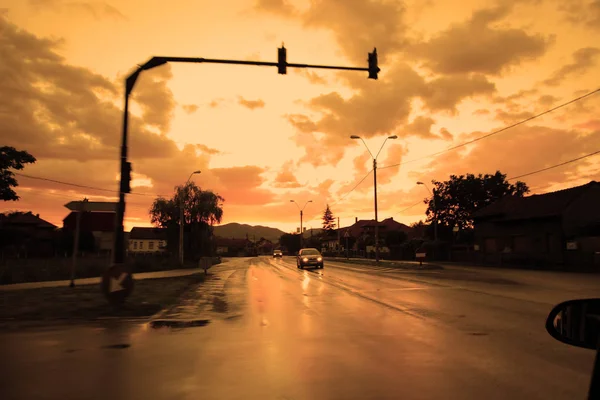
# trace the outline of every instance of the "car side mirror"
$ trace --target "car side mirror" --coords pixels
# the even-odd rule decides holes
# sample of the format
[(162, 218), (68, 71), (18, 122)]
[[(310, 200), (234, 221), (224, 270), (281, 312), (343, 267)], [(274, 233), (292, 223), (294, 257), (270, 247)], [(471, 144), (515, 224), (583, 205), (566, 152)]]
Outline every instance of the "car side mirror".
[(574, 346), (588, 349), (597, 350), (600, 336), (600, 298), (572, 300), (561, 303), (555, 306), (550, 313), (546, 321), (546, 330), (553, 338), (564, 343)]

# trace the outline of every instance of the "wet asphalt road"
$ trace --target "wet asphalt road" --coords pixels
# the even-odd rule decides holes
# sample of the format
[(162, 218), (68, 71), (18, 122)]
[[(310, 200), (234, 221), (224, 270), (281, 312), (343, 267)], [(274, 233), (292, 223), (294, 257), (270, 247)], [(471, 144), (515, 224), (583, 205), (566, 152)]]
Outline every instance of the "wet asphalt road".
[(267, 258), (233, 259), (213, 269), (214, 277), (197, 297), (203, 301), (175, 310), (184, 316), (211, 320), (207, 326), (183, 329), (154, 329), (143, 323), (109, 323), (0, 333), (1, 354), (0, 395), (2, 399), (426, 399), (583, 399), (586, 395), (594, 353), (555, 342), (544, 330), (544, 320), (552, 305), (569, 298), (596, 297), (600, 291), (600, 276), (450, 267), (443, 270), (411, 271), (329, 262), (323, 270), (297, 270), (294, 258), (274, 259)]

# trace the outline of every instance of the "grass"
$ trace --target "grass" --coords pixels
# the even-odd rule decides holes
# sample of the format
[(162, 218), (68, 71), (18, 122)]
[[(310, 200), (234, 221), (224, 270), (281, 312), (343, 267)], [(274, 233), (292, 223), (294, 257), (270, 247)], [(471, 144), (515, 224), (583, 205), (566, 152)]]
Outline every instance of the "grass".
[(134, 289), (124, 305), (118, 308), (109, 305), (102, 293), (99, 285), (77, 286), (73, 288), (67, 287), (48, 288), (8, 291), (0, 293), (0, 324), (11, 322), (36, 321), (40, 322), (59, 321), (95, 320), (106, 318), (133, 318), (148, 317), (153, 315), (162, 309), (174, 303), (186, 290), (199, 284), (204, 281), (204, 273), (200, 273), (186, 276), (135, 281)]

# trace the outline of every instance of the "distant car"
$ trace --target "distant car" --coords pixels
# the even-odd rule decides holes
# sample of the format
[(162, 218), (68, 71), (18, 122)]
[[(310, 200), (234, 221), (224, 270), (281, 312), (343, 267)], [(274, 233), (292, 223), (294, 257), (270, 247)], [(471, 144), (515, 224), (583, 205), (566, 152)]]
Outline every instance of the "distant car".
[(282, 258), (283, 254), (281, 250), (274, 250), (273, 254), (273, 258), (278, 258), (276, 257)]
[(323, 268), (324, 265), (323, 261), (323, 257), (321, 253), (315, 248), (305, 248), (298, 251), (297, 262), (297, 267), (301, 269), (305, 268), (310, 266), (318, 268)]

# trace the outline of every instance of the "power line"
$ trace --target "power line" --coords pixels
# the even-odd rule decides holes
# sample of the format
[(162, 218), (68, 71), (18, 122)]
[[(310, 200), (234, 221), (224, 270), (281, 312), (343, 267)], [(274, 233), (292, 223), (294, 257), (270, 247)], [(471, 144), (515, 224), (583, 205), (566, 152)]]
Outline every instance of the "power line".
[(410, 209), (420, 204), (425, 204), (421, 199), (420, 201), (402, 210), (395, 214), (397, 215), (409, 210)]
[(573, 159), (564, 162), (548, 167), (531, 172), (513, 177), (506, 179), (509, 180), (513, 180), (532, 175), (552, 169), (571, 163), (599, 154), (600, 154), (600, 150), (599, 150), (592, 153)]
[[(20, 173), (16, 172), (13, 172), (15, 175), (31, 179), (46, 181), (75, 187), (106, 192), (114, 194), (117, 191), (108, 189), (95, 187), (91, 186), (77, 184), (69, 182), (62, 181), (41, 177), (34, 176)], [(139, 193), (133, 192), (128, 194), (143, 196), (161, 197), (161, 195), (146, 193)]]
[(583, 99), (599, 92), (600, 92), (600, 88), (599, 88), (588, 93), (578, 97), (560, 105), (528, 118), (498, 130), (452, 147), (415, 159), (388, 166), (379, 167), (380, 169), (391, 168), (418, 161), (432, 157), (460, 148), (491, 136), (498, 134), (507, 130), (523, 124), (537, 118)]

